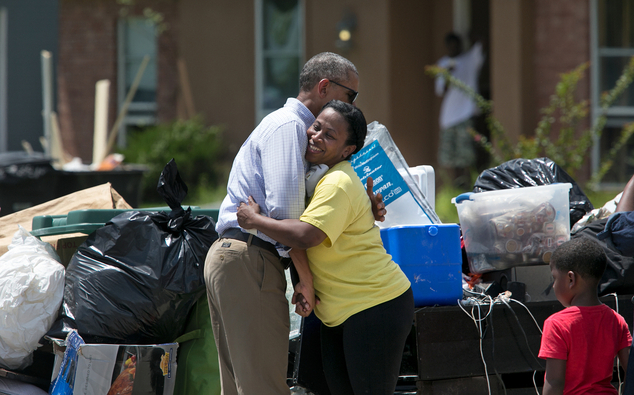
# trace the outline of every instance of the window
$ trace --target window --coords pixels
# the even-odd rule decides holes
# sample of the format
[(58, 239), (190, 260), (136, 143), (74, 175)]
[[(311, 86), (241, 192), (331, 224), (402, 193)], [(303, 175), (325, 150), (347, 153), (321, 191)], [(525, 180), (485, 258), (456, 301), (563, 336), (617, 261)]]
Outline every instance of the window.
[(299, 75), (304, 62), (303, 47), (304, 38), (303, 27), (303, 21), (304, 13), (303, 0), (255, 0), (256, 18), (255, 24), (256, 30), (256, 124), (269, 113), (283, 106), (287, 98), (297, 96), (299, 87)]
[(157, 108), (156, 99), (157, 77), (157, 40), (158, 34), (156, 24), (145, 18), (126, 18), (119, 21), (118, 36), (118, 108), (121, 108), (132, 86), (138, 71), (146, 55), (150, 58), (149, 62), (144, 72), (132, 101), (129, 106), (127, 114), (123, 121), (119, 131), (118, 140), (119, 145), (126, 146), (126, 131), (131, 127), (143, 126), (156, 123), (156, 114)]
[[(591, 0), (591, 37), (592, 65), (597, 65), (591, 69), (592, 97), (592, 107), (594, 120), (602, 113), (599, 106), (601, 94), (613, 88), (621, 75), (630, 58), (634, 55), (634, 0)], [(613, 144), (618, 140), (623, 125), (634, 121), (634, 84), (627, 89), (607, 111), (608, 119), (600, 139), (595, 142), (592, 155), (592, 164), (593, 170), (597, 170), (601, 162), (607, 155)], [(617, 156), (611, 169), (601, 182), (605, 186), (625, 184), (634, 172), (634, 141), (630, 140), (628, 144)]]

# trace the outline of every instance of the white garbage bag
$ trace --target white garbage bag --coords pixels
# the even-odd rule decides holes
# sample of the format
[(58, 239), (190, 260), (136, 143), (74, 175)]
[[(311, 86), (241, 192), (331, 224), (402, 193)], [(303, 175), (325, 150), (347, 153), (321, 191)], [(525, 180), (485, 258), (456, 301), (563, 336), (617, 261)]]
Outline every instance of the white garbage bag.
[(32, 352), (39, 346), (39, 341), (48, 331), (56, 318), (63, 298), (64, 282), (64, 268), (59, 262), (59, 258), (51, 245), (40, 240), (20, 226), (8, 247), (9, 251), (0, 257), (0, 366), (10, 369), (21, 369), (32, 364)]

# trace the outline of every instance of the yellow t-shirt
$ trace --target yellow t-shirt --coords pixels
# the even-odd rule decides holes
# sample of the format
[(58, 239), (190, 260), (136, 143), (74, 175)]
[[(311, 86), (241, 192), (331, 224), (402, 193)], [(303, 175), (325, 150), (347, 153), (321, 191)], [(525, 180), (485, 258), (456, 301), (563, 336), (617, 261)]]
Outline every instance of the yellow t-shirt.
[(363, 185), (348, 161), (343, 161), (331, 168), (317, 184), (314, 195), (300, 219), (322, 230), (328, 236), (321, 244), (306, 250), (313, 275), (315, 292), (322, 302), (315, 307), (315, 314), (326, 326), (337, 326), (356, 313), (393, 299), (405, 292), (410, 286), (410, 282), (400, 268), (386, 252), (381, 241), (379, 228), (375, 225), (370, 202)]

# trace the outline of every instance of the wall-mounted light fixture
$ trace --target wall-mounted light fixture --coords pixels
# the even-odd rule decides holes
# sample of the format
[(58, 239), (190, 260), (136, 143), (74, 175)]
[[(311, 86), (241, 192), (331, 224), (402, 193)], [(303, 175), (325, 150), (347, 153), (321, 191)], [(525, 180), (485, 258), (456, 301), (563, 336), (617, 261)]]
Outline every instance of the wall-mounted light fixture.
[(338, 38), (337, 36), (336, 45), (338, 49), (345, 50), (349, 50), (352, 46), (352, 34), (356, 28), (357, 24), (357, 19), (355, 14), (347, 10), (344, 14), (341, 20), (336, 25)]

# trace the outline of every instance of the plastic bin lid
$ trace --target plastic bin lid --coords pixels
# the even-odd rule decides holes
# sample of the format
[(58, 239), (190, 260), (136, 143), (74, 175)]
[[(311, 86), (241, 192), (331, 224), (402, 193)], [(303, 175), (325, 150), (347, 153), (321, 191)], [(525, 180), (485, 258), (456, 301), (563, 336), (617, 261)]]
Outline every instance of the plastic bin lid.
[(568, 190), (572, 188), (572, 183), (551, 183), (553, 184), (513, 188), (503, 189), (489, 191), (485, 191), (477, 193), (472, 192), (468, 192), (461, 194), (456, 197), (452, 198), (451, 202), (454, 204), (459, 204), (464, 201), (468, 200), (472, 201), (477, 199), (478, 201), (481, 196), (484, 200), (484, 196), (502, 195), (503, 196), (507, 194), (516, 194), (518, 190), (539, 188), (540, 189), (564, 189)]

